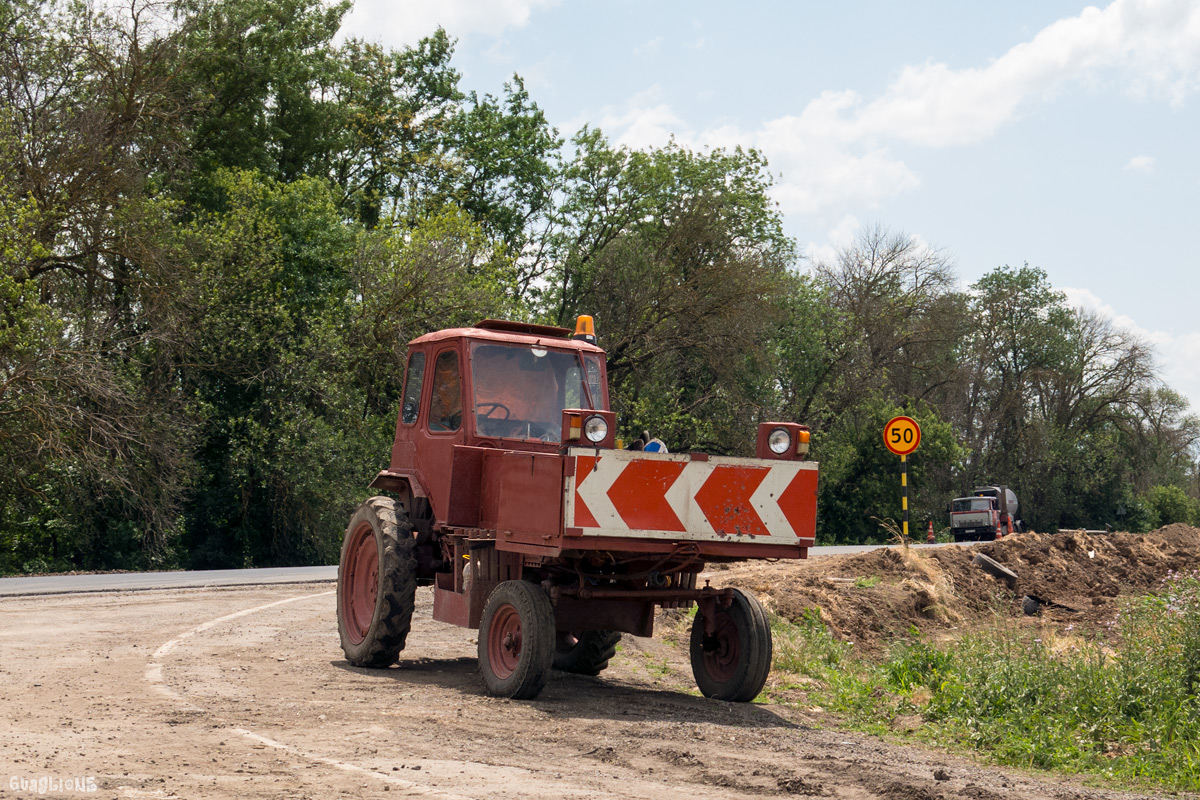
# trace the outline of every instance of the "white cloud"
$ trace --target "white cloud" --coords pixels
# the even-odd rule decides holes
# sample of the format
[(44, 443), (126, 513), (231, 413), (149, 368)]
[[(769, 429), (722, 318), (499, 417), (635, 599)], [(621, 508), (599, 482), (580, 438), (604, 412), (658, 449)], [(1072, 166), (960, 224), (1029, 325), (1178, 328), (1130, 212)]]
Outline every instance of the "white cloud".
[(1125, 166), (1125, 170), (1148, 173), (1152, 173), (1155, 165), (1155, 161), (1154, 157), (1146, 155), (1139, 155), (1132, 158)]
[(1194, 411), (1200, 411), (1200, 332), (1177, 334), (1165, 331), (1147, 329), (1128, 316), (1119, 313), (1115, 308), (1087, 289), (1067, 287), (1062, 289), (1067, 298), (1068, 303), (1077, 308), (1098, 313), (1112, 320), (1114, 324), (1138, 336), (1152, 345), (1157, 353), (1161, 376), (1167, 385), (1187, 397)]
[(673, 135), (684, 141), (690, 138), (686, 124), (663, 99), (660, 87), (655, 85), (631, 98), (623, 108), (609, 107), (603, 108), (595, 124), (602, 130), (615, 137), (616, 144), (636, 149), (662, 146), (669, 142)]
[[(920, 177), (888, 147), (900, 143), (929, 147), (966, 146), (991, 138), (1031, 103), (1048, 99), (1069, 80), (1110, 81), (1139, 96), (1156, 96), (1177, 104), (1200, 86), (1200, 3), (1193, 0), (1117, 0), (1103, 9), (1087, 8), (1077, 16), (1055, 22), (984, 66), (956, 70), (940, 62), (905, 67), (880, 96), (866, 101), (857, 91), (825, 91), (796, 114), (774, 119), (751, 131), (725, 126), (699, 131), (687, 128), (664, 100), (656, 96), (652, 104), (636, 98), (622, 114), (611, 113), (602, 125), (624, 143), (661, 144), (673, 133), (681, 143), (692, 146), (741, 144), (762, 149), (781, 178), (775, 195), (786, 212), (815, 216), (826, 226), (854, 209), (869, 208), (920, 185)], [(1136, 158), (1129, 168), (1146, 169)]]
[[(806, 216), (817, 229), (836, 227), (848, 214), (878, 207), (882, 201), (917, 189), (922, 179), (895, 151), (896, 146), (946, 147), (972, 145), (991, 138), (1034, 103), (1046, 101), (1072, 81), (1085, 81), (1094, 86), (1113, 85), (1138, 96), (1156, 97), (1178, 105), (1200, 87), (1200, 3), (1195, 0), (1116, 0), (1102, 9), (1089, 7), (1076, 16), (1058, 20), (986, 64), (957, 69), (937, 62), (905, 66), (878, 97), (865, 97), (853, 90), (825, 91), (795, 113), (768, 120), (753, 130), (721, 123), (698, 129), (688, 125), (654, 86), (619, 107), (607, 107), (590, 119), (623, 145), (643, 147), (665, 144), (672, 136), (688, 147), (744, 145), (762, 150), (779, 178), (774, 194), (786, 213)], [(507, 30), (526, 25), (535, 12), (559, 4), (560, 0), (358, 0), (347, 19), (347, 33), (395, 44), (412, 43), (441, 25), (453, 36), (479, 34), (497, 39)], [(1155, 164), (1151, 157), (1138, 155), (1125, 168), (1149, 173)], [(661, 36), (643, 43), (638, 50), (652, 53), (663, 44)], [(695, 44), (704, 46), (702, 26), (694, 20)]]
[(1086, 8), (1079, 16), (1060, 20), (1043, 29), (1031, 40), (1017, 45), (985, 67), (955, 70), (938, 63), (906, 67), (883, 96), (866, 105), (847, 121), (858, 138), (889, 133), (913, 143), (934, 146), (975, 143), (987, 138), (1016, 115), (1022, 103), (1046, 96), (1066, 81), (1077, 78), (1097, 78), (1112, 69), (1126, 89), (1139, 94), (1156, 93), (1176, 104), (1197, 87), (1200, 74), (1200, 5), (1192, 0), (1117, 0), (1104, 9)]
[(373, 41), (381, 40), (394, 47), (403, 44), (412, 45), (441, 26), (453, 37), (479, 33), (498, 36), (508, 29), (524, 27), (535, 10), (557, 5), (561, 0), (406, 0), (400, 3), (393, 0), (358, 0), (346, 18), (343, 34)]
[(827, 103), (813, 104), (799, 117), (787, 117), (766, 123), (759, 131), (748, 132), (730, 124), (701, 131), (690, 128), (663, 98), (659, 87), (655, 86), (631, 98), (622, 108), (605, 107), (595, 123), (622, 145), (639, 148), (664, 145), (673, 138), (682, 145), (696, 149), (741, 146), (758, 148), (768, 156), (772, 172), (781, 175), (773, 194), (785, 211), (819, 216), (832, 209), (841, 209), (843, 218), (848, 208), (875, 207), (881, 198), (916, 188), (920, 180), (906, 165), (890, 156), (886, 148), (879, 147), (853, 152), (831, 137), (827, 122), (831, 107), (837, 106), (837, 98), (830, 96)]
[(847, 215), (835, 226), (826, 232), (826, 241), (822, 243), (810, 242), (804, 247), (804, 255), (812, 265), (836, 263), (838, 252), (852, 243), (861, 226), (859, 219), (852, 215)]
[(663, 36), (658, 36), (643, 43), (635, 48), (635, 53), (639, 55), (653, 55), (659, 52), (665, 40)]

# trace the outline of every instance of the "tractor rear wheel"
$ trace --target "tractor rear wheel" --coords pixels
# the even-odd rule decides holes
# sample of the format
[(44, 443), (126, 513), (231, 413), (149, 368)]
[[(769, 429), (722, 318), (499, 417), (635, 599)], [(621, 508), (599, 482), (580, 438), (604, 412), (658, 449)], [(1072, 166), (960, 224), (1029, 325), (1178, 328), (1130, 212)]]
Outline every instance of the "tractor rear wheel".
[(413, 554), (415, 541), (412, 527), (403, 508), (387, 497), (374, 497), (362, 502), (352, 517), (345, 533), (338, 572), (337, 603), (338, 627), (343, 651), (348, 661), (356, 666), (385, 668), (396, 662), (409, 633), (415, 600), (417, 564)]
[(566, 672), (592, 676), (596, 676), (608, 666), (610, 659), (614, 656), (622, 635), (619, 631), (598, 630), (575, 633), (569, 632), (558, 632), (556, 640), (556, 652), (553, 663), (554, 668)]
[(727, 608), (716, 607), (713, 635), (706, 635), (704, 614), (698, 611), (693, 622), (690, 644), (690, 659), (697, 686), (706, 697), (729, 701), (744, 702), (752, 700), (762, 689), (770, 672), (772, 655), (772, 635), (765, 611), (753, 595), (734, 588), (732, 604)]
[(478, 638), (478, 654), (479, 668), (487, 691), (492, 695), (517, 699), (532, 699), (540, 693), (549, 674), (555, 653), (555, 621), (553, 608), (547, 594), (537, 584), (511, 579), (500, 584), (489, 595), (483, 611)]

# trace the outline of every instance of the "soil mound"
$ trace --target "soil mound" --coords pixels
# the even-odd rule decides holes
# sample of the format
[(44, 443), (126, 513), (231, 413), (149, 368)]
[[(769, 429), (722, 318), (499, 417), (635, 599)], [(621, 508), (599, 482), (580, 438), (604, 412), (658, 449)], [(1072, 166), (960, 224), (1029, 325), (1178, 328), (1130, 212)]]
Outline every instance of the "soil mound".
[[(869, 652), (879, 652), (888, 642), (915, 628), (936, 639), (993, 623), (997, 617), (1023, 618), (1022, 599), (1028, 595), (1050, 603), (1040, 605), (1040, 618), (1051, 622), (1099, 627), (1114, 617), (1121, 597), (1156, 592), (1170, 571), (1189, 572), (1200, 566), (1200, 529), (1176, 523), (1146, 534), (1063, 531), (1055, 534), (1017, 533), (1002, 540), (965, 547), (948, 545), (936, 548), (889, 548), (859, 554), (780, 563), (750, 562), (731, 566), (719, 579), (754, 591), (772, 611), (794, 622), (814, 608), (835, 635)], [(986, 573), (973, 559), (980, 552), (1018, 575), (1012, 587)]]

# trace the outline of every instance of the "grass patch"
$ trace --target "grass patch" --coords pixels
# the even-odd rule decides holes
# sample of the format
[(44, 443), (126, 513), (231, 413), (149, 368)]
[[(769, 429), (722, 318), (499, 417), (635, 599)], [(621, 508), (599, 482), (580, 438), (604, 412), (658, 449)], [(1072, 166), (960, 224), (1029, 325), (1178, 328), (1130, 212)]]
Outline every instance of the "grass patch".
[(872, 576), (855, 578), (854, 583), (855, 588), (866, 589), (876, 587), (880, 582), (880, 576)]
[(645, 659), (645, 667), (648, 674), (658, 678), (665, 678), (671, 674), (671, 667), (666, 659), (657, 659), (647, 655)]
[(969, 747), (1003, 764), (1101, 776), (1127, 783), (1152, 783), (1176, 789), (1200, 790), (1200, 580), (1195, 576), (1170, 576), (1159, 594), (1127, 602), (1106, 637), (1086, 639), (1074, 635), (1020, 630), (998, 623), (994, 630), (935, 646), (913, 631), (878, 662), (859, 657), (850, 645), (833, 638), (815, 609), (796, 623), (775, 620), (776, 669), (786, 685), (804, 684), (809, 702), (841, 715), (848, 726), (873, 733), (891, 733), (897, 716), (924, 721), (911, 736), (939, 746)]

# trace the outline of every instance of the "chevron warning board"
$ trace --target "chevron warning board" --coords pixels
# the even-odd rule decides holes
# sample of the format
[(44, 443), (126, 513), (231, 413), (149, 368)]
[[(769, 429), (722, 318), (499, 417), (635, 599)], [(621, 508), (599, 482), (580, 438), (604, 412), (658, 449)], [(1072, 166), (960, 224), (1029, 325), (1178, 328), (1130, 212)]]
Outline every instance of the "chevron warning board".
[(685, 454), (656, 454), (632, 451), (571, 448), (567, 455), (575, 464), (565, 481), (564, 527), (581, 529), (584, 535), (662, 538), (685, 540), (746, 541), (810, 546), (814, 545), (818, 465), (812, 462), (781, 461), (713, 456), (698, 461)]

